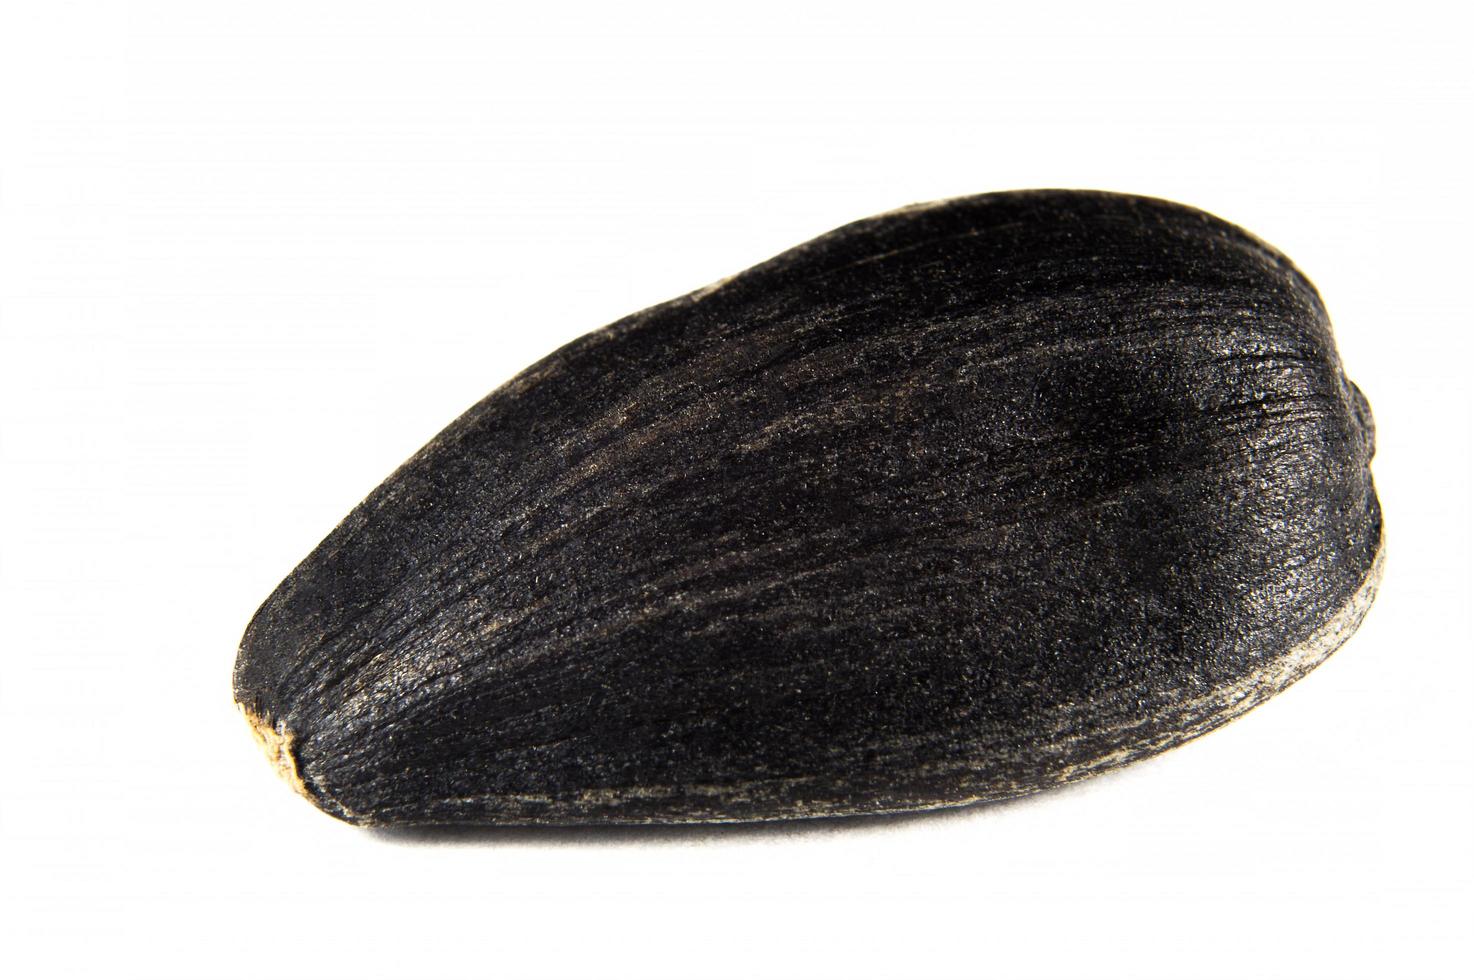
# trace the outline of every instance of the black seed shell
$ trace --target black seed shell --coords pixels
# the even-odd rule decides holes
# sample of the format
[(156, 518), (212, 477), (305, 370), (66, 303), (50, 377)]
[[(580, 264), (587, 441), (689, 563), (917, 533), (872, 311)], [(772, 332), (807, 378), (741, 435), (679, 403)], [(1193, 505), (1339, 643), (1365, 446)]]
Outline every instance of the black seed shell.
[(903, 209), (847, 225), (721, 283), (620, 320), (555, 352), (469, 410), (373, 492), (275, 591), (248, 626), (235, 668), (235, 693), (284, 774), (325, 811), (357, 823), (619, 823), (753, 820), (909, 810), (1022, 795), (1154, 754), (1213, 728), (1287, 686), (1339, 646), (1361, 621), (1380, 574), (1381, 519), (1368, 468), (1374, 447), (1369, 406), (1343, 374), (1321, 298), (1277, 250), (1207, 213), (1159, 200), (1094, 192), (1034, 191), (984, 195)]

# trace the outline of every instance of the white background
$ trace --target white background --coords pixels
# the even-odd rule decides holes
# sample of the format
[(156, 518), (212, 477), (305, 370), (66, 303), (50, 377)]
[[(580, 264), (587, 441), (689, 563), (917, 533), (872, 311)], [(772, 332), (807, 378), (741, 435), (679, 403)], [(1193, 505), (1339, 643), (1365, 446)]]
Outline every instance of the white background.
[[(11, 977), (1446, 977), (1470, 975), (1473, 655), (1470, 620), (1470, 31), (1452, 5), (1132, 4), (678, 4), (0, 3), (0, 639), (4, 774), (0, 786), (0, 971)], [(919, 818), (720, 831), (499, 832), (421, 839), (359, 831), (323, 816), (276, 781), (230, 703), (229, 672), (242, 627), (273, 586), (382, 477), (474, 400), (558, 344), (629, 312), (707, 283), (846, 221), (914, 201), (1030, 185), (1110, 188), (1178, 199), (1239, 222), (1288, 252), (1323, 289), (1349, 372), (1368, 393), (1380, 428), (1375, 469), (1392, 543), (1384, 591), (1359, 634), (1312, 677), (1238, 723), (1156, 761), (1031, 801)]]

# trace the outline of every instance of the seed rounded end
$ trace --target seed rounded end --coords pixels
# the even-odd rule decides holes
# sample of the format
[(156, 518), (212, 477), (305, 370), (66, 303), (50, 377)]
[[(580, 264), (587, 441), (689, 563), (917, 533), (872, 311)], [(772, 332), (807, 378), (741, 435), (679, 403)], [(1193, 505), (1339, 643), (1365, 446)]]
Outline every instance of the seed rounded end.
[(254, 737), (265, 753), (277, 774), (302, 796), (310, 800), (311, 796), (298, 771), (293, 745), (296, 737), (282, 722), (273, 722), (267, 717), (238, 702), (238, 706), (250, 726)]

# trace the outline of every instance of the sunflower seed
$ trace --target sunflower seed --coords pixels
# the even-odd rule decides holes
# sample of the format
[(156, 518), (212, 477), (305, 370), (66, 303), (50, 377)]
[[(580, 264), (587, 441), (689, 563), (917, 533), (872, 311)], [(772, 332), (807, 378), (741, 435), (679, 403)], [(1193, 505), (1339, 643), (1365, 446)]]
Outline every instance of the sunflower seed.
[(281, 774), (327, 813), (361, 824), (719, 822), (904, 811), (1019, 796), (1119, 766), (1175, 746), (1233, 718), (1302, 677), (1350, 636), (1369, 606), (1381, 572), (1381, 516), (1368, 469), (1374, 439), (1368, 403), (1343, 374), (1324, 307), (1313, 285), (1277, 250), (1209, 214), (1159, 200), (1097, 192), (1035, 191), (984, 195), (907, 208), (847, 225), (718, 284), (633, 315), (558, 350), (473, 406), (374, 491), (269, 597), (245, 632), (234, 675), (235, 696)]

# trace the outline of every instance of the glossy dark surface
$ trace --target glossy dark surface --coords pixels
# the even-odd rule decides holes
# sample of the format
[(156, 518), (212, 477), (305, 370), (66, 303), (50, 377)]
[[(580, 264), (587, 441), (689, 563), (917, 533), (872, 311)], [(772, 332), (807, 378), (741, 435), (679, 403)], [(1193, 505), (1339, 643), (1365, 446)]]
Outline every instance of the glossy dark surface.
[(1087, 192), (1041, 191), (987, 195), (910, 208), (847, 225), (720, 284), (629, 317), (557, 351), (472, 408), (376, 490), (282, 583), (249, 624), (235, 672), (236, 698), (278, 732), (307, 795), (332, 814), (363, 823), (580, 823), (762, 819), (914, 809), (1020, 795), (1155, 753), (1224, 722), (1307, 672), (1355, 629), (1375, 586), (1382, 524), (1368, 469), (1374, 442), (1367, 403), (1343, 375), (1325, 310), (1313, 286), (1277, 251), (1216, 217), (1163, 201)]

